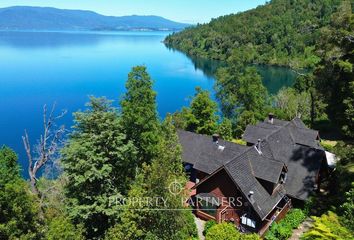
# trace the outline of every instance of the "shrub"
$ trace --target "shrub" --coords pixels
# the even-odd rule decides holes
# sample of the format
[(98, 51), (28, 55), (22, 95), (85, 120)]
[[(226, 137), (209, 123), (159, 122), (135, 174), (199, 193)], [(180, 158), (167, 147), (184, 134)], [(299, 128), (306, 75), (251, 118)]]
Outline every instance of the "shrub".
[(285, 218), (278, 223), (273, 223), (270, 228), (265, 237), (265, 239), (270, 240), (284, 240), (289, 238), (292, 234), (293, 229), (297, 228), (305, 219), (306, 215), (303, 210), (299, 209), (292, 209), (286, 216)]
[(345, 193), (346, 200), (340, 207), (340, 208), (343, 212), (342, 221), (351, 231), (354, 231), (354, 182), (352, 182), (352, 186), (350, 190), (349, 191)]
[(321, 145), (326, 151), (333, 152), (335, 151), (335, 144), (336, 146), (335, 142), (328, 141), (326, 140), (322, 140), (321, 143)]
[(280, 223), (273, 223), (270, 228), (265, 237), (265, 239), (270, 240), (284, 240), (289, 238), (292, 234), (292, 230), (291, 226), (283, 222), (278, 222)]
[(291, 210), (284, 220), (284, 222), (288, 225), (293, 229), (297, 228), (305, 219), (306, 217), (305, 213), (300, 209), (294, 209), (292, 210)]
[(349, 239), (353, 239), (353, 234), (347, 229), (340, 224), (338, 217), (335, 213), (329, 211), (327, 214), (324, 214), (320, 217), (312, 217), (315, 221), (313, 227), (300, 238), (303, 240), (329, 239), (344, 240)]
[(233, 224), (229, 223), (220, 223), (222, 224), (217, 224), (211, 227), (207, 232), (206, 236), (206, 240), (238, 240), (240, 234)]
[(204, 228), (203, 235), (205, 236), (211, 227), (212, 227), (217, 224), (216, 221), (212, 220), (210, 220), (206, 222)]
[(207, 231), (206, 236), (206, 240), (258, 240), (261, 238), (256, 234), (241, 234), (236, 228), (234, 224), (223, 222), (225, 223), (217, 224), (214, 225)]

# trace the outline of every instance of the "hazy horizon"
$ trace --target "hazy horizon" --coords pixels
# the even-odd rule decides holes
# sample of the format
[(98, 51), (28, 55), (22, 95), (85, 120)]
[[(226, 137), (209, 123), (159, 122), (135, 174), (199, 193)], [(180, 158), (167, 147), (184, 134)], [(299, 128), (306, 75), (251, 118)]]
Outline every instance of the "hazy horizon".
[(63, 0), (49, 0), (44, 3), (40, 0), (4, 0), (0, 2), (0, 8), (19, 6), (44, 7), (52, 7), (61, 9), (78, 10), (84, 10), (93, 11), (100, 14), (108, 16), (119, 16), (142, 15), (148, 16), (153, 15), (160, 16), (173, 21), (193, 24), (209, 22), (212, 19), (224, 15), (245, 11), (266, 3), (266, 0), (256, 0), (251, 2), (247, 2), (239, 0), (232, 1), (228, 0), (222, 0), (215, 2), (206, 2), (202, 0), (197, 0), (190, 2), (186, 0), (174, 1), (152, 0), (148, 2), (139, 0), (132, 2), (108, 0), (97, 1), (91, 0), (79, 0), (75, 1)]

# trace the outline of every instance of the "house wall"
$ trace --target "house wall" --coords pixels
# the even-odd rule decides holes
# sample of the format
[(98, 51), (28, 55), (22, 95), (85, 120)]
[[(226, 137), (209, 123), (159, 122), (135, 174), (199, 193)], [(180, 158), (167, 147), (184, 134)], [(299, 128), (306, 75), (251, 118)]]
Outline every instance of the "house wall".
[(208, 174), (201, 171), (196, 170), (197, 173), (196, 174), (197, 180), (198, 178), (200, 182), (201, 181), (208, 176), (210, 176)]
[(242, 204), (237, 200), (243, 201), (242, 195), (237, 188), (234, 183), (228, 175), (225, 170), (222, 170), (217, 173), (202, 183), (197, 187), (197, 193), (211, 193), (221, 201), (224, 200), (221, 204), (218, 209), (215, 217), (209, 215), (197, 209), (195, 214), (202, 219), (207, 220), (213, 219), (219, 222), (225, 221), (233, 222), (238, 226), (240, 222), (240, 218), (236, 211), (242, 210), (242, 206), (237, 206)]

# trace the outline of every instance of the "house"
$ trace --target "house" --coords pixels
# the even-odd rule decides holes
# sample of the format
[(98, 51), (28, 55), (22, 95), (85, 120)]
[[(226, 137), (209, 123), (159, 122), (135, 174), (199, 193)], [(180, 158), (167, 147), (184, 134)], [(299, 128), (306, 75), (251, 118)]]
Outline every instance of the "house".
[(220, 139), (218, 135), (208, 136), (180, 130), (178, 132), (179, 140), (182, 147), (182, 157), (185, 168), (193, 184), (194, 194), (190, 200), (197, 216), (205, 220), (213, 219), (219, 222), (225, 221), (233, 222), (238, 229), (244, 232), (258, 232), (261, 236), (266, 232), (272, 222), (277, 221), (284, 217), (287, 212), (291, 207), (292, 201), (299, 202), (306, 200), (319, 186), (322, 176), (326, 173), (327, 165), (325, 150), (319, 144), (319, 133), (306, 127), (300, 118), (296, 118), (291, 121), (283, 121), (275, 118), (271, 113), (266, 120), (255, 125), (248, 125), (242, 138), (247, 142), (247, 146), (240, 145)]

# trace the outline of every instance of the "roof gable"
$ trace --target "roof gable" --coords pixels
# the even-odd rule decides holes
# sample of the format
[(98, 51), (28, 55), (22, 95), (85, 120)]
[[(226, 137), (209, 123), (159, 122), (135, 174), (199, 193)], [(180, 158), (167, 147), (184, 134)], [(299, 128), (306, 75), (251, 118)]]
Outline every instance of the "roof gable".
[[(233, 160), (224, 165), (225, 169), (244, 195), (244, 196), (250, 203), (255, 211), (259, 216), (263, 220), (274, 208), (282, 198), (284, 193), (283, 188), (279, 188), (279, 193), (278, 191), (274, 194), (269, 194), (256, 178), (254, 174), (254, 169), (252, 169), (252, 162), (251, 164), (250, 159), (249, 150), (248, 152), (239, 156)], [(251, 190), (253, 194), (251, 199), (250, 195)], [(253, 151), (252, 148), (250, 151)]]
[[(263, 140), (269, 148), (274, 160), (285, 163), (288, 169), (288, 177), (285, 186), (287, 194), (299, 199), (304, 200), (308, 197), (313, 190), (316, 182), (316, 176), (321, 166), (322, 159), (324, 158), (323, 154), (324, 152), (318, 141), (319, 135), (317, 131), (307, 128), (300, 118), (296, 118), (291, 121), (286, 121), (273, 119), (273, 124), (266, 120), (266, 121), (257, 124), (252, 130), (263, 129), (273, 129)], [(256, 136), (257, 132), (250, 133)], [(247, 136), (247, 132), (249, 128), (247, 128), (245, 134)], [(262, 134), (263, 130), (259, 132)]]

